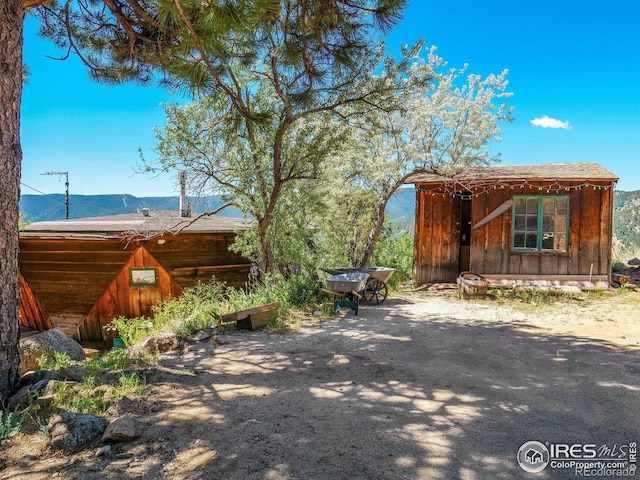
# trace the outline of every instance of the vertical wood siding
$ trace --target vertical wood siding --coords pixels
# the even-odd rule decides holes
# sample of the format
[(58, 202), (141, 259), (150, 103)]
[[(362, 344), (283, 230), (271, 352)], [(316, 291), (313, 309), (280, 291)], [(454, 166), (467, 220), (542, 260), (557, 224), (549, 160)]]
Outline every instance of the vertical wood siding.
[[(504, 202), (516, 195), (568, 195), (570, 200), (570, 223), (568, 252), (562, 253), (511, 252), (511, 232), (512, 214), (511, 209), (485, 225), (471, 232), (470, 270), (478, 274), (523, 275), (608, 275), (611, 267), (612, 225), (612, 183), (602, 183), (608, 189), (599, 189), (592, 186), (575, 189), (547, 192), (536, 187), (494, 189), (472, 197), (471, 210), (472, 224), (476, 224)], [(416, 190), (416, 211), (414, 257), (414, 279), (417, 283), (454, 281), (459, 273), (458, 264), (459, 229), (456, 224), (459, 220), (458, 199), (446, 195), (426, 193)], [(578, 184), (566, 183), (570, 186)]]
[(460, 234), (460, 225), (461, 199), (443, 195), (434, 195), (416, 190), (416, 209), (414, 255), (414, 280), (418, 283), (448, 282), (455, 278), (458, 273)]

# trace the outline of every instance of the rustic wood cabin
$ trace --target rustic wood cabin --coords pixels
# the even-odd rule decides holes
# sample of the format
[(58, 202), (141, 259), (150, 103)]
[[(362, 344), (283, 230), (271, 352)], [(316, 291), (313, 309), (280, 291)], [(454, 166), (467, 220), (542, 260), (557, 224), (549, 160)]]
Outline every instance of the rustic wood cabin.
[(235, 232), (252, 228), (245, 220), (215, 216), (194, 219), (181, 217), (179, 212), (146, 210), (142, 213), (33, 223), (20, 234), (21, 297), (20, 310), (21, 325), (40, 330), (57, 327), (77, 340), (86, 343), (109, 342), (115, 334), (102, 328), (117, 316), (134, 317), (151, 315), (151, 306), (171, 296), (179, 296), (184, 288), (193, 286), (199, 281), (208, 281), (213, 277), (234, 286), (244, 286), (251, 265), (238, 254), (228, 250), (235, 239)]
[(475, 167), (467, 169), (449, 178), (431, 174), (415, 173), (407, 182), (416, 185), (416, 213), (413, 276), (416, 283), (454, 282), (459, 273), (468, 271), (482, 275), (493, 284), (510, 286), (519, 283), (533, 283), (541, 285), (573, 285), (588, 289), (600, 284), (609, 285), (611, 277), (613, 194), (618, 177), (598, 164), (592, 163)]

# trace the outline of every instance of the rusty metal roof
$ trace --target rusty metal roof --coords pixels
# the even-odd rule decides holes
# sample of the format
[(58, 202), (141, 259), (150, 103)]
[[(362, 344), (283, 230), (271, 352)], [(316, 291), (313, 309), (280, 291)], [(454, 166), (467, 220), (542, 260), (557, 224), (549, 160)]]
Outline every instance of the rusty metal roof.
[(54, 236), (58, 235), (67, 236), (107, 236), (112, 237), (131, 233), (148, 234), (154, 232), (172, 232), (183, 231), (193, 233), (223, 233), (254, 228), (252, 222), (246, 219), (217, 216), (195, 216), (191, 218), (181, 217), (177, 211), (149, 211), (147, 216), (142, 213), (123, 214), (98, 217), (38, 222), (30, 224), (21, 232), (21, 236)]
[(542, 181), (548, 180), (553, 181), (559, 180), (564, 181), (598, 181), (615, 182), (620, 179), (609, 170), (596, 163), (562, 163), (558, 164), (505, 165), (498, 165), (479, 167), (468, 167), (450, 176), (428, 173), (415, 173), (409, 176), (405, 183), (435, 183), (444, 181), (479, 182), (484, 182), (492, 180), (499, 181), (533, 180)]

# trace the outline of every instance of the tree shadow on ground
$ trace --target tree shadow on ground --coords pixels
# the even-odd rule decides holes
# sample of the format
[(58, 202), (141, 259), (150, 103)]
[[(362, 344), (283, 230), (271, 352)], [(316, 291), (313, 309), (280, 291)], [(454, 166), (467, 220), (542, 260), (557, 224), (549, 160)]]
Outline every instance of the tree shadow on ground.
[(136, 442), (115, 447), (120, 457), (99, 460), (86, 455), (60, 477), (73, 479), (104, 478), (228, 479), (453, 479), (576, 478), (573, 470), (548, 470), (535, 475), (525, 473), (516, 462), (517, 449), (525, 442), (624, 444), (640, 438), (640, 364), (638, 351), (625, 350), (608, 342), (568, 335), (554, 336), (530, 327), (464, 318), (463, 314), (425, 311), (406, 301), (390, 301), (376, 307), (364, 306), (357, 317), (351, 314), (306, 328), (298, 334), (270, 335), (262, 332), (236, 333), (221, 336), (221, 344), (194, 344), (182, 356), (166, 355), (147, 374), (149, 383), (148, 412), (140, 418), (145, 430)]

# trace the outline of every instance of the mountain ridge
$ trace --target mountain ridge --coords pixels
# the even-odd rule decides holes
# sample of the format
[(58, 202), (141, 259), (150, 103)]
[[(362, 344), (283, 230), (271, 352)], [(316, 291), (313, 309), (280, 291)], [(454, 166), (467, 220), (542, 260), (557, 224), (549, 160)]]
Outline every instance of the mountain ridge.
[[(69, 199), (69, 218), (81, 218), (139, 212), (143, 207), (152, 210), (179, 210), (179, 196), (149, 197), (137, 197), (126, 194), (103, 194), (101, 195), (71, 195)], [(614, 191), (614, 236), (623, 246), (632, 248), (640, 246), (640, 190), (628, 192), (622, 191)], [(26, 218), (35, 222), (64, 219), (65, 215), (64, 194), (42, 195), (29, 195), (21, 195), (20, 204), (20, 211), (26, 214)], [(413, 231), (415, 211), (415, 188), (402, 188), (389, 201), (386, 212), (395, 227), (409, 232)], [(199, 213), (212, 210), (222, 205), (222, 200), (218, 197), (207, 197), (203, 199), (187, 197), (194, 212)], [(222, 210), (221, 215), (233, 217), (243, 217), (242, 212), (232, 207)]]
[[(145, 208), (152, 210), (179, 210), (179, 196), (149, 197), (137, 197), (127, 194), (102, 194), (100, 195), (69, 195), (69, 218), (73, 219), (131, 213), (136, 213)], [(20, 199), (20, 211), (26, 214), (26, 218), (34, 222), (60, 220), (65, 218), (65, 194), (53, 194), (51, 195), (22, 195)], [(187, 201), (191, 203), (193, 211), (200, 213), (217, 208), (223, 204), (219, 197), (208, 197), (204, 199), (197, 199), (193, 197), (187, 197)], [(241, 217), (242, 213), (234, 208), (230, 207), (224, 210), (224, 216)]]

